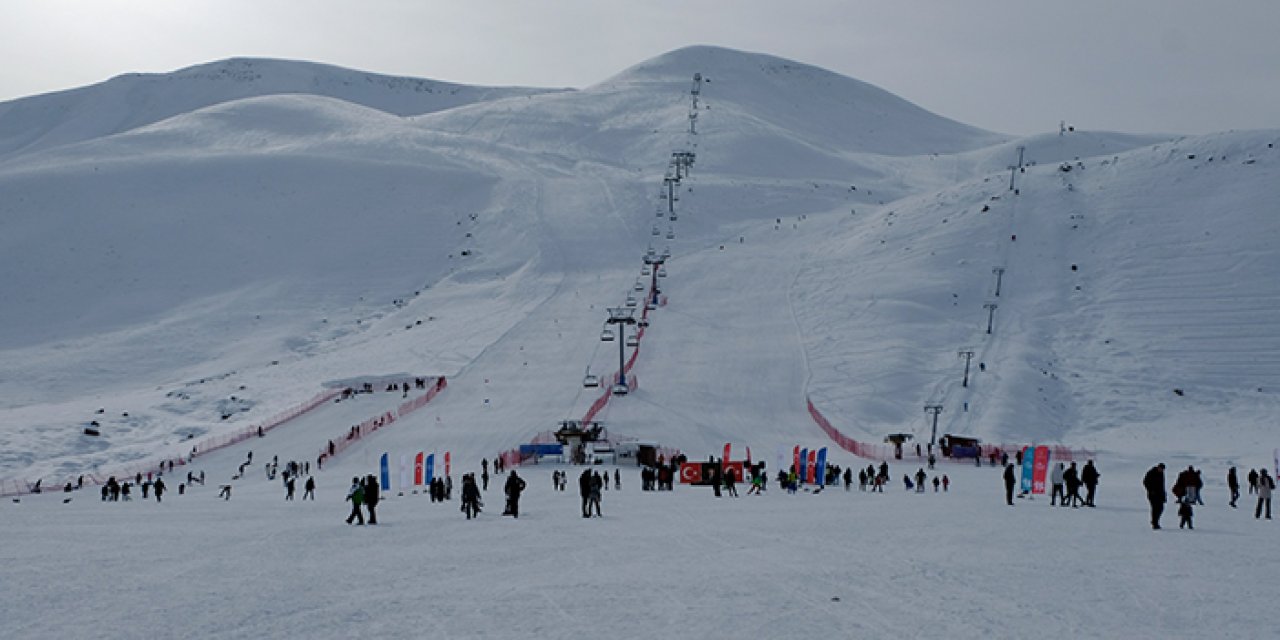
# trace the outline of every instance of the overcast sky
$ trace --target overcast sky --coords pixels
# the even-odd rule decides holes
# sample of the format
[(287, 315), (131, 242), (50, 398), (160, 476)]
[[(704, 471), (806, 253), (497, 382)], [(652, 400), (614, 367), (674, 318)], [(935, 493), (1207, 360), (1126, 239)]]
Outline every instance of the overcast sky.
[(689, 44), (712, 44), (792, 58), (872, 83), (944, 116), (995, 131), (1018, 134), (1055, 130), (1063, 118), (1080, 128), (1140, 132), (1199, 133), (1231, 129), (1280, 127), (1280, 0), (1023, 0), (266, 0), (3, 0), (0, 4), (0, 101), (80, 86), (128, 72), (163, 72), (236, 55), (311, 60), (367, 71), (473, 84), (579, 87), (595, 83), (637, 62)]

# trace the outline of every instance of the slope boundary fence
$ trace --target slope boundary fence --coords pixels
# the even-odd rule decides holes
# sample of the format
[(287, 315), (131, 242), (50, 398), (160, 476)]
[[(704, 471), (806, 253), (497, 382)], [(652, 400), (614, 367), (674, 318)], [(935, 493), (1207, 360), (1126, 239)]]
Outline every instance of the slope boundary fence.
[[(808, 412), (816, 424), (841, 448), (859, 457), (875, 460), (887, 461), (896, 458), (894, 446), (861, 442), (846, 435), (840, 431), (819, 411), (810, 398), (806, 398)], [(1059, 445), (1044, 445), (1049, 447), (1052, 460), (1068, 462), (1080, 459), (1092, 459), (1096, 457), (1096, 451)], [(1030, 445), (1015, 443), (1004, 443), (999, 445), (989, 444), (980, 445), (979, 463), (982, 459), (994, 456), (998, 457), (1003, 453), (1012, 454)], [(971, 458), (958, 458), (940, 457), (938, 461), (969, 465)]]
[(353, 426), (345, 433), (328, 441), (320, 450), (317, 459), (317, 466), (322, 467), (324, 463), (357, 443), (364, 437), (403, 418), (425, 406), (447, 387), (447, 380), (441, 375), (425, 394), (401, 403), (394, 411), (387, 411), (367, 419), (359, 424)]
[[(196, 442), (188, 453), (132, 465), (122, 466), (110, 472), (96, 472), (82, 474), (87, 484), (102, 485), (108, 477), (131, 478), (140, 474), (148, 476), (188, 464), (198, 457), (262, 435), (319, 407), (341, 393), (340, 389), (329, 389), (298, 405), (274, 415), (261, 423), (251, 425), (228, 434), (208, 437)], [(0, 496), (13, 496), (36, 493), (35, 486), (40, 485), (40, 492), (61, 491), (63, 486), (70, 481), (74, 487), (79, 484), (78, 477), (67, 476), (59, 480), (53, 485), (43, 486), (40, 479), (31, 482), (15, 479), (0, 480)]]

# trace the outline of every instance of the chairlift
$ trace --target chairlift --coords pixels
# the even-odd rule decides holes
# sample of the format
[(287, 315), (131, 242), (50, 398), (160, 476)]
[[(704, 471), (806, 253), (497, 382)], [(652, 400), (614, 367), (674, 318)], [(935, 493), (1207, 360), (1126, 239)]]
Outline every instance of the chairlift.
[(657, 306), (655, 302), (651, 299), (647, 301), (645, 308), (651, 311), (656, 310)]
[(641, 274), (644, 276), (649, 276), (651, 273), (650, 267), (646, 264), (642, 269)]
[(637, 321), (637, 325), (640, 327), (649, 327), (649, 321), (647, 317), (642, 315)]
[(636, 297), (632, 294), (628, 294), (626, 301), (626, 306), (633, 307), (637, 306), (637, 301)]
[(641, 280), (638, 278), (634, 286), (634, 291), (639, 292), (644, 290), (644, 286)]
[(611, 329), (605, 328), (601, 334), (601, 342), (610, 342), (614, 341), (615, 337)]
[(673, 222), (677, 221), (678, 217), (676, 213), (672, 212), (669, 217), (669, 220)]
[(661, 255), (661, 256), (664, 260), (668, 258), (670, 258), (671, 254), (669, 246), (665, 247), (664, 248), (664, 249)]
[(663, 278), (667, 277), (667, 272), (665, 268), (666, 267), (659, 267), (658, 271), (657, 272), (657, 277), (659, 277)]
[(639, 347), (639, 338), (637, 334), (633, 334), (628, 336), (626, 340), (626, 347)]
[(659, 227), (655, 224), (652, 228), (652, 234), (653, 236), (657, 236), (661, 234)]
[(584, 388), (599, 388), (600, 382), (598, 377), (590, 373), (590, 369), (588, 366), (583, 383)]
[(674, 240), (675, 238), (674, 230), (673, 229), (669, 229), (665, 237), (669, 240)]
[(614, 385), (611, 389), (612, 395), (627, 395), (629, 392), (629, 388), (624, 384), (619, 383)]

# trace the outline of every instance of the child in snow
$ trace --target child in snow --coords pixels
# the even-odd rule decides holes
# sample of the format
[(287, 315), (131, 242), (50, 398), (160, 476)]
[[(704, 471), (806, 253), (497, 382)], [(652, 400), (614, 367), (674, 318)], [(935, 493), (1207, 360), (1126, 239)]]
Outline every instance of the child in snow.
[(1192, 521), (1193, 513), (1192, 500), (1183, 500), (1179, 507), (1178, 514), (1180, 517), (1179, 529), (1185, 527), (1193, 530)]

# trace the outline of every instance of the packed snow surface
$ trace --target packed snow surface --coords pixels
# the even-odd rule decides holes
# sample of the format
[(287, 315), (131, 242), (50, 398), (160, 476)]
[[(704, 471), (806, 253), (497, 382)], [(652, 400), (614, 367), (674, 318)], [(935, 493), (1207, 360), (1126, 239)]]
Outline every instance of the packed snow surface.
[[(0, 104), (0, 468), (0, 493), (144, 468), (208, 440), (240, 432), (337, 385), (445, 375), (449, 385), (436, 399), (326, 463), (316, 503), (288, 504), (255, 466), (226, 503), (212, 497), (248, 451), (312, 462), (326, 442), (405, 399), (383, 391), (324, 406), (246, 443), (196, 458), (211, 484), (163, 503), (102, 504), (86, 491), (67, 504), (48, 493), (1, 505), (11, 570), (0, 584), (4, 637), (124, 637), (177, 627), (210, 637), (432, 633), (440, 637), (577, 637), (604, 624), (618, 637), (833, 631), (862, 636), (1026, 636), (1048, 629), (1096, 637), (1219, 634), (1265, 637), (1264, 524), (1224, 507), (1220, 487), (1194, 533), (1150, 532), (1138, 478), (1156, 460), (1199, 467), (1219, 486), (1227, 466), (1273, 466), (1280, 395), (1280, 218), (1280, 130), (1183, 137), (1075, 130), (1016, 138), (950, 121), (859, 81), (777, 57), (696, 46), (657, 57), (583, 90), (493, 89), (393, 78), (304, 63), (240, 59)], [(890, 432), (930, 439), (925, 403), (943, 404), (938, 430), (1001, 444), (1056, 443), (1097, 452), (1108, 497), (1097, 510), (1052, 510), (1039, 501), (1004, 507), (996, 471), (956, 467), (948, 495), (809, 494), (715, 501), (701, 489), (642, 495), (633, 468), (596, 523), (575, 518), (576, 496), (551, 494), (547, 468), (530, 469), (529, 511), (517, 521), (498, 518), (493, 486), (481, 523), (412, 495), (390, 499), (383, 524), (358, 531), (340, 524), (347, 477), (374, 472), (380, 453), (451, 452), (460, 472), (587, 412), (601, 391), (582, 387), (587, 370), (607, 381), (618, 366), (618, 343), (600, 341), (606, 312), (657, 280), (661, 292), (632, 369), (633, 389), (596, 415), (612, 433), (656, 442), (701, 460), (731, 442), (773, 463), (777, 450), (834, 445), (807, 413), (809, 400), (846, 435), (875, 444)], [(696, 152), (694, 167), (665, 200), (674, 151)], [(670, 251), (662, 280), (640, 273), (647, 248)], [(690, 108), (694, 73), (702, 76), (696, 111)], [(974, 352), (967, 386), (960, 351)], [(868, 462), (832, 451), (842, 465)]]

